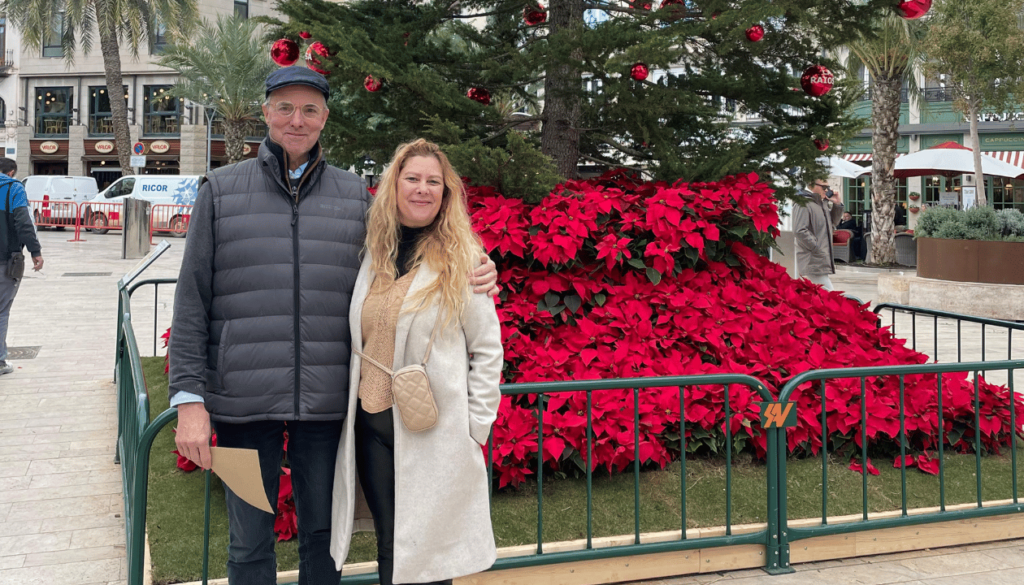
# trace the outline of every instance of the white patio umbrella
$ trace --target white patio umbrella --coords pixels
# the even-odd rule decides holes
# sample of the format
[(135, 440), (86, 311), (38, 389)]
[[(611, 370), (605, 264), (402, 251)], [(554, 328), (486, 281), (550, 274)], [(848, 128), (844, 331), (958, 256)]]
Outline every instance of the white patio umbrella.
[(827, 157), (822, 157), (816, 160), (829, 169), (830, 176), (845, 178), (856, 178), (862, 175), (871, 173), (871, 169), (862, 167), (837, 156), (831, 156)]
[[(973, 174), (975, 170), (973, 153), (971, 149), (954, 142), (945, 142), (934, 147), (897, 158), (894, 167), (894, 175), (898, 178), (935, 175), (950, 177), (965, 174)], [(1024, 179), (1024, 169), (1001, 161), (993, 157), (981, 154), (982, 173), (988, 175)]]

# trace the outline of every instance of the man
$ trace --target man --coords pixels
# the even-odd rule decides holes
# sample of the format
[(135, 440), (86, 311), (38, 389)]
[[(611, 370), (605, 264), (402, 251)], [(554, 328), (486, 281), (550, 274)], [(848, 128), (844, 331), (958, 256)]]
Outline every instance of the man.
[(834, 289), (829, 276), (835, 272), (832, 250), (832, 236), (834, 227), (842, 216), (843, 206), (841, 197), (832, 191), (827, 183), (821, 180), (813, 180), (810, 191), (802, 190), (797, 193), (797, 201), (793, 208), (793, 228), (796, 244), (796, 256), (798, 275), (830, 291)]
[[(209, 444), (212, 420), (219, 446), (257, 449), (268, 501), (277, 503), (284, 431), (288, 432), (288, 454), (298, 522), (300, 585), (336, 584), (340, 578), (329, 552), (332, 495), (336, 454), (348, 400), (350, 344), (349, 303), (360, 261), (370, 197), (360, 177), (325, 164), (318, 139), (328, 117), (329, 86), (323, 76), (301, 66), (276, 69), (266, 80), (266, 100), (262, 107), (269, 132), (256, 157), (209, 173), (200, 190), (191, 215), (189, 234), (176, 291), (170, 346), (170, 398), (179, 415), (176, 443), (181, 454), (206, 469), (212, 465)], [(226, 489), (229, 524), (228, 577), (232, 585), (270, 585), (276, 583), (274, 516), (254, 508)], [(478, 292), (491, 289), (496, 278), (492, 262), (478, 270)]]
[(7, 267), (13, 255), (22, 253), (22, 248), (27, 248), (31, 254), (34, 271), (40, 271), (44, 263), (41, 253), (41, 247), (36, 235), (32, 221), (26, 192), (22, 183), (13, 179), (17, 171), (16, 161), (8, 158), (0, 158), (0, 209), (3, 213), (0, 219), (0, 278), (0, 375), (12, 373), (15, 369), (7, 361), (8, 354), (6, 340), (11, 307), (20, 285), (21, 276), (14, 278), (7, 275)]
[(837, 229), (844, 229), (849, 231), (853, 234), (848, 244), (851, 248), (854, 258), (864, 260), (864, 254), (861, 249), (863, 240), (863, 234), (862, 230), (857, 224), (849, 212), (844, 212), (842, 216), (842, 221), (838, 224)]

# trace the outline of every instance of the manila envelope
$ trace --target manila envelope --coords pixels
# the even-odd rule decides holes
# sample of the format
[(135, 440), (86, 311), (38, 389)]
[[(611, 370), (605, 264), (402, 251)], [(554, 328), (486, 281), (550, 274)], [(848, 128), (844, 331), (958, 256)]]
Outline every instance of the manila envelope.
[(230, 448), (224, 447), (211, 447), (212, 459), (212, 469), (229, 488), (238, 496), (250, 505), (268, 513), (274, 513), (265, 493), (257, 451), (253, 449)]

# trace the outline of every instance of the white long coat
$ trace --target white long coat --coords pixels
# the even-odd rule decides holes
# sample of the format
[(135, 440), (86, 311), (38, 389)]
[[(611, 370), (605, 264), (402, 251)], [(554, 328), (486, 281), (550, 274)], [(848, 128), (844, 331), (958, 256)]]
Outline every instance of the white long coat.
[[(485, 462), (480, 445), (485, 444), (500, 401), (499, 381), (503, 360), (499, 323), (492, 297), (484, 294), (471, 294), (461, 323), (453, 323), (437, 334), (426, 368), (439, 414), (435, 427), (415, 434), (406, 429), (395, 411), (395, 500), (394, 583), (430, 582), (478, 573), (490, 567), (497, 557), (491, 522)], [(331, 552), (339, 571), (347, 557), (357, 513), (357, 482), (354, 447), (354, 424), (362, 359), (352, 353), (348, 416), (345, 420), (337, 458), (333, 498)], [(397, 324), (393, 370), (416, 363), (423, 358), (439, 307), (435, 304), (419, 312), (402, 311)], [(351, 303), (350, 318), (353, 349), (362, 350), (361, 311), (373, 280), (372, 259), (367, 252), (357, 278)], [(438, 274), (423, 264), (413, 279), (406, 300), (432, 282)]]

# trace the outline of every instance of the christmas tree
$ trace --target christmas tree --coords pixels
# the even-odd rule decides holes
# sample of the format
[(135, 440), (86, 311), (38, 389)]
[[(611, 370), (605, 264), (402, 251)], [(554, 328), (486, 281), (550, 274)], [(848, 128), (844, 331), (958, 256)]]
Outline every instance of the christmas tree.
[[(338, 4), (318, 0), (285, 0), (278, 5), (287, 20), (276, 22), (275, 34), (299, 41), (300, 36), (320, 43), (312, 53), (336, 90), (323, 140), (335, 164), (380, 169), (398, 144), (423, 135), (453, 145), (457, 167), (471, 177), (485, 173), (473, 165), (488, 165), (493, 176), (512, 161), (530, 160), (529, 168), (538, 168), (528, 151), (538, 147), (564, 179), (578, 176), (580, 165), (634, 168), (655, 179), (702, 181), (750, 171), (798, 180), (822, 173), (814, 160), (862, 129), (863, 122), (847, 114), (858, 91), (831, 76), (842, 71), (832, 51), (864, 31), (874, 13), (894, 10), (893, 0), (665, 0), (661, 1), (552, 0), (547, 6), (521, 0), (363, 0)], [(550, 172), (537, 180), (554, 183)]]

